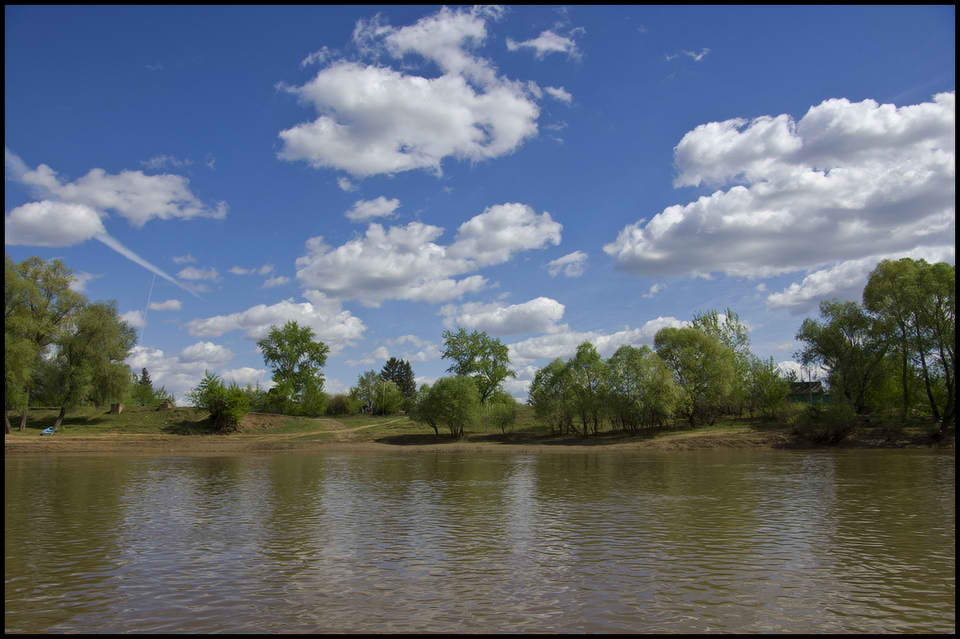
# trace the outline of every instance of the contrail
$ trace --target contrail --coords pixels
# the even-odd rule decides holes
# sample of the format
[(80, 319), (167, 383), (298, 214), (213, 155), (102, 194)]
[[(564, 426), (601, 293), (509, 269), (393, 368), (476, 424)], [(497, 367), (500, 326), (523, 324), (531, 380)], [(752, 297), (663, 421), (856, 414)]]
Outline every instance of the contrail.
[(143, 343), (142, 337), (145, 331), (147, 315), (152, 297), (152, 290), (153, 290), (156, 278), (156, 274), (155, 272), (148, 295), (147, 306), (146, 304), (144, 315), (144, 325), (141, 330), (140, 337), (140, 344), (142, 347)]
[(199, 298), (199, 295), (185, 286), (180, 282), (157, 267), (148, 262), (126, 247), (113, 237), (106, 234), (98, 234), (95, 238), (117, 252), (177, 286)]

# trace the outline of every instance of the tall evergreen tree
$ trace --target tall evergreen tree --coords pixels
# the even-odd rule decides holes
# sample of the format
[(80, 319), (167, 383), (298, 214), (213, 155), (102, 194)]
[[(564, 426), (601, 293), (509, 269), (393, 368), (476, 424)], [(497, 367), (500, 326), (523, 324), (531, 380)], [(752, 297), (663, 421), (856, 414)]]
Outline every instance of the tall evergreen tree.
[(414, 399), (417, 393), (416, 385), (412, 368), (409, 362), (404, 360), (391, 357), (385, 364), (380, 373), (380, 377), (385, 381), (390, 381), (395, 383), (405, 398)]

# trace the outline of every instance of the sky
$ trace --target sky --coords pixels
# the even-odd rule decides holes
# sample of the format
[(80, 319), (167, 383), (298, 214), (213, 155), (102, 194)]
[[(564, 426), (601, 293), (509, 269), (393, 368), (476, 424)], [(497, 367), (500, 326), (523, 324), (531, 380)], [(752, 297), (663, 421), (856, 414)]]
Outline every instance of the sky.
[(270, 374), (255, 344), (274, 326), (295, 319), (331, 348), (325, 371), (327, 392), (345, 392), (365, 370), (380, 370), (388, 356), (408, 359), (420, 383), (443, 377), (449, 364), (440, 357), (443, 330), (482, 330), (508, 344), (516, 376), (506, 389), (522, 401), (537, 368), (590, 340), (605, 357), (622, 345), (651, 345), (657, 329), (688, 323), (698, 311), (733, 309), (749, 328), (753, 353), (795, 368), (796, 330), (824, 298), (859, 300), (870, 270), (882, 259), (906, 256), (955, 264), (955, 7), (892, 7), (25, 7), (5, 7), (5, 251), (14, 259), (60, 259), (75, 272), (74, 287), (93, 300), (112, 299), (139, 337), (127, 363), (182, 399), (208, 369), (236, 382), (270, 386)]

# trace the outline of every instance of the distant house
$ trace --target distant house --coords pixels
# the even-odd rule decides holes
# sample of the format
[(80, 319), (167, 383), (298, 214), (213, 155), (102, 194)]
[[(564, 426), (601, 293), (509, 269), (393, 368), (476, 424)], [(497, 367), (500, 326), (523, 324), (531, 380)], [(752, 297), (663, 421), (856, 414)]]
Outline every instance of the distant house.
[(821, 381), (809, 381), (805, 382), (790, 382), (790, 388), (788, 394), (788, 400), (794, 403), (825, 404), (830, 403), (831, 399), (830, 395), (824, 388)]

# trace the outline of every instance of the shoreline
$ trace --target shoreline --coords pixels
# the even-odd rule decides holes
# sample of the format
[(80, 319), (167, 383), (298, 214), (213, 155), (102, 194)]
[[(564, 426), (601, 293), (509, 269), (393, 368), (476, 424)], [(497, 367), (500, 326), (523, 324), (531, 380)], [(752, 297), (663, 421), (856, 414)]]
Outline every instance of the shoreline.
[(56, 435), (48, 437), (30, 437), (5, 435), (4, 456), (125, 454), (132, 455), (219, 455), (294, 452), (406, 453), (558, 453), (613, 452), (620, 453), (734, 449), (773, 450), (871, 449), (884, 448), (931, 448), (955, 450), (954, 438), (938, 445), (910, 442), (892, 444), (876, 439), (853, 438), (833, 447), (795, 441), (786, 430), (777, 429), (764, 432), (684, 433), (669, 433), (641, 439), (613, 441), (570, 440), (538, 441), (476, 441), (469, 438), (457, 441), (413, 443), (389, 443), (374, 441), (332, 441), (306, 435), (255, 434), (211, 435), (117, 434)]

